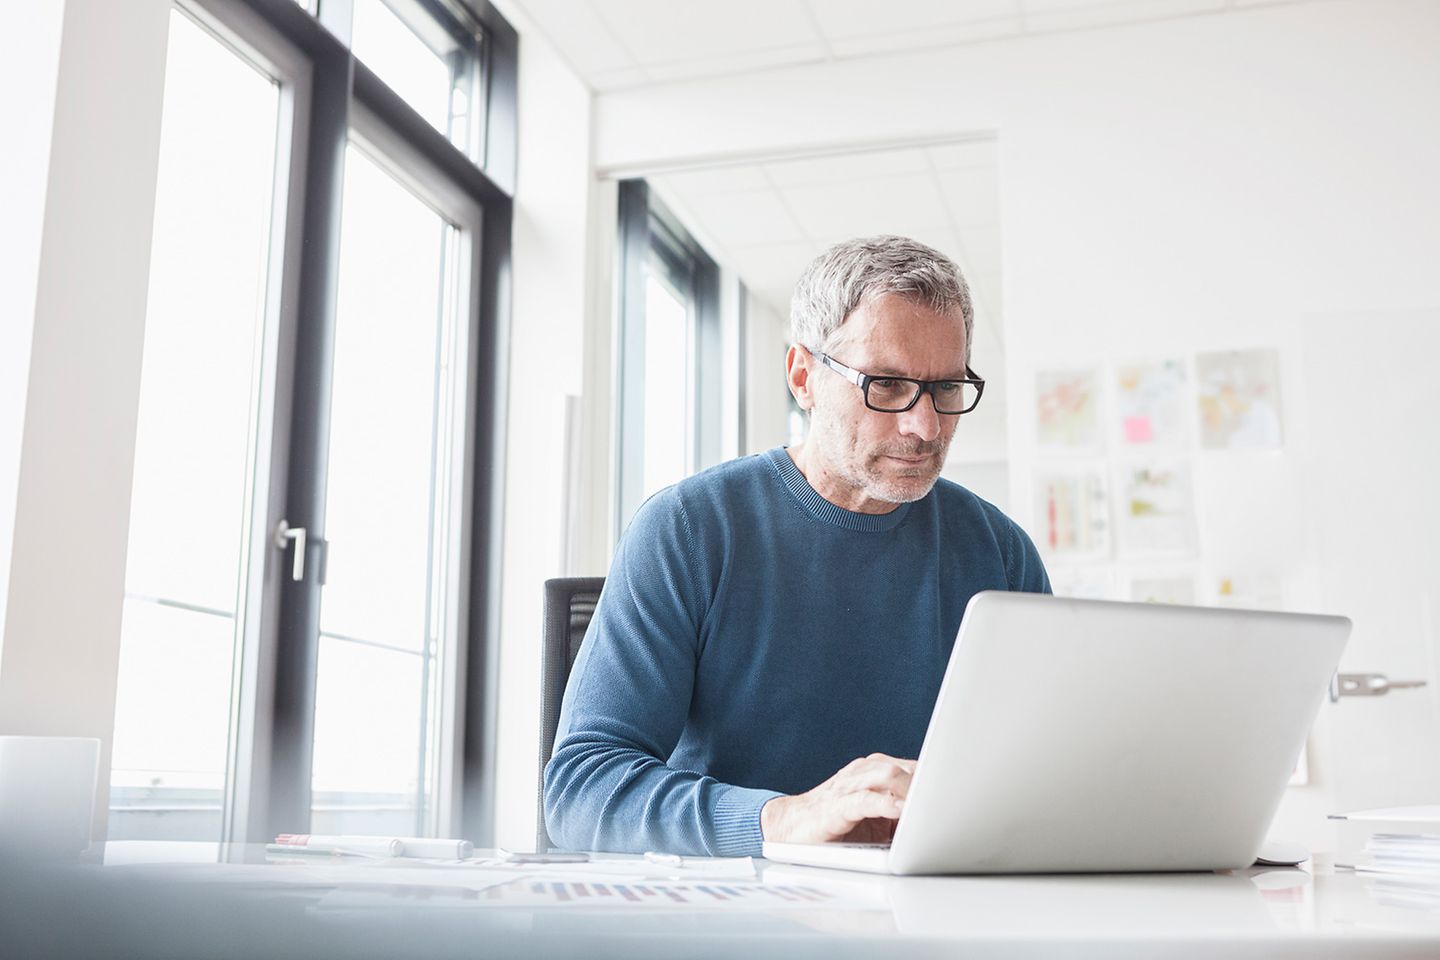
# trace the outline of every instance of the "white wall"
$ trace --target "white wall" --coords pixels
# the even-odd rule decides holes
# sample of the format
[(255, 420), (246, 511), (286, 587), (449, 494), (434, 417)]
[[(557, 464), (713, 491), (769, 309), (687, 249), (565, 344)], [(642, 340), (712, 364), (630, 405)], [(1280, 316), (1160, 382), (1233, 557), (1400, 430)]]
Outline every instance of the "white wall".
[(519, 89), (519, 159), (513, 242), (513, 299), (502, 572), (496, 821), (496, 842), (513, 850), (534, 848), (540, 708), (540, 664), (543, 581), (563, 574), (567, 532), (563, 523), (566, 498), (565, 394), (585, 392), (581, 421), (586, 423), (585, 405), (604, 402), (588, 394), (582, 346), (586, 335), (584, 320), (592, 296), (588, 244), (592, 181), (589, 168), (590, 93), (517, 10), (504, 11), (521, 35)]
[[(1287, 447), (1276, 456), (1196, 457), (1204, 551), (1219, 564), (1268, 552), (1268, 562), (1287, 566), (1290, 606), (1365, 607), (1367, 583), (1321, 593), (1304, 553), (1306, 525), (1347, 521), (1345, 516), (1304, 514), (1308, 445), (1320, 442), (1295, 402), (1305, 396), (1300, 358), (1310, 316), (1334, 310), (1365, 314), (1437, 307), (1434, 266), (1440, 259), (1440, 121), (1434, 94), (1440, 87), (1440, 5), (1420, 0), (1340, 0), (1239, 10), (1220, 15), (824, 64), (617, 92), (597, 97), (595, 158), (602, 171), (637, 171), (787, 150), (985, 133), (999, 136), (1004, 247), (1007, 365), (990, 375), (1007, 395), (1011, 500), (1018, 519), (1030, 521), (1030, 478), (1035, 462), (1033, 388), (1036, 369), (1094, 361), (1153, 358), (1254, 345), (1280, 348), (1287, 407)], [(1312, 758), (1318, 786), (1290, 792), (1277, 829), (1323, 846), (1329, 834), (1315, 828), (1315, 816), (1329, 801), (1323, 721)], [(1403, 457), (1425, 414), (1376, 423), (1402, 455), (1391, 469), (1432, 469)], [(1367, 464), (1356, 463), (1352, 487), (1383, 496)], [(1363, 522), (1364, 505), (1357, 504), (1348, 522)]]
[(0, 89), (8, 91), (3, 118), (8, 130), (6, 150), (0, 151), (0, 226), (0, 644), (3, 638), (15, 510), (40, 253), (39, 239), (43, 222), (64, 4), (58, 0), (52, 3), (21, 4), (6, 13), (7, 27), (0, 35)]
[(759, 298), (749, 295), (747, 304), (746, 327), (745, 373), (747, 389), (745, 416), (745, 447), (740, 454), (761, 452), (788, 441), (790, 400), (786, 384), (784, 363), (789, 336), (788, 317), (781, 317)]
[(67, 0), (64, 11), (43, 223), (29, 241), (39, 253), (21, 445), (0, 681), (0, 733), (94, 736), (103, 740), (95, 834), (103, 837), (119, 646), (134, 445), (169, 11), (167, 0), (139, 0), (121, 5), (104, 0)]

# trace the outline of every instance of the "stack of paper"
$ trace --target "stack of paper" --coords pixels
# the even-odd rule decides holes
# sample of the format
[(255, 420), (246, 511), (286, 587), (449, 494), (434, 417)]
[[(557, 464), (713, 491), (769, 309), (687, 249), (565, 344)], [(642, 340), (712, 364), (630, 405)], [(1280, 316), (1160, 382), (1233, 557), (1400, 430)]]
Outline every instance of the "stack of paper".
[(1413, 906), (1440, 907), (1440, 805), (1369, 810), (1339, 815), (1332, 815), (1331, 819), (1346, 821), (1368, 832), (1368, 838), (1354, 858), (1342, 856), (1342, 861), (1352, 860), (1355, 871), (1372, 879), (1376, 893), (1384, 893), (1387, 898)]
[(1365, 848), (1366, 857), (1356, 864), (1357, 871), (1399, 874), (1428, 879), (1440, 885), (1440, 834), (1422, 833), (1409, 834), (1395, 833), (1377, 833), (1371, 837)]

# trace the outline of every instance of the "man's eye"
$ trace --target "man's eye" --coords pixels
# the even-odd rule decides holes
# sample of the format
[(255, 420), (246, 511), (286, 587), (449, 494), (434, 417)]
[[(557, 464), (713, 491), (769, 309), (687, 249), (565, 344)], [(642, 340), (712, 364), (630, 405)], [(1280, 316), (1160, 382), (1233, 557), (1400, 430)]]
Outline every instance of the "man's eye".
[(892, 390), (897, 389), (900, 385), (899, 381), (892, 379), (880, 378), (872, 381), (873, 386), (883, 390)]
[(962, 388), (962, 384), (957, 381), (937, 381), (934, 386), (935, 392), (943, 394), (952, 395), (960, 392)]

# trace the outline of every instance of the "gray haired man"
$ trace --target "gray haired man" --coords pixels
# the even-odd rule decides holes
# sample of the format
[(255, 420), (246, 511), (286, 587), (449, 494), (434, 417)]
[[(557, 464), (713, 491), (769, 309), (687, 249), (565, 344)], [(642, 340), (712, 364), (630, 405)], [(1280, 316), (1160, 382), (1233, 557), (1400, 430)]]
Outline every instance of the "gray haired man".
[(1049, 592), (1049, 581), (1030, 538), (995, 507), (939, 475), (958, 421), (979, 402), (985, 383), (969, 366), (974, 307), (958, 266), (933, 249), (905, 237), (883, 236), (840, 243), (817, 258), (802, 276), (792, 302), (792, 345), (786, 357), (787, 385), (811, 423), (805, 443), (718, 465), (665, 490), (642, 505), (618, 547), (594, 620), (572, 672), (545, 786), (546, 824), (552, 838), (568, 848), (756, 856), (764, 841), (886, 840), (893, 832), (964, 608), (973, 593), (989, 589)]

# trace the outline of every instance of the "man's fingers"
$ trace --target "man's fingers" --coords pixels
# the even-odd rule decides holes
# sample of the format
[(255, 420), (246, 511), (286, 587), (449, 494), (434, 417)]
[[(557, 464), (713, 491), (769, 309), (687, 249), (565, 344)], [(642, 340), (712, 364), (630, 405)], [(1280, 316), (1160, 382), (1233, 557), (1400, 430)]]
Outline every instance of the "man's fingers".
[(866, 790), (848, 794), (842, 800), (840, 812), (844, 819), (851, 824), (874, 818), (896, 819), (903, 808), (903, 800), (887, 792)]
[(858, 790), (877, 790), (888, 791), (902, 797), (907, 795), (915, 763), (879, 754), (874, 754), (847, 766), (841, 787), (847, 792)]

